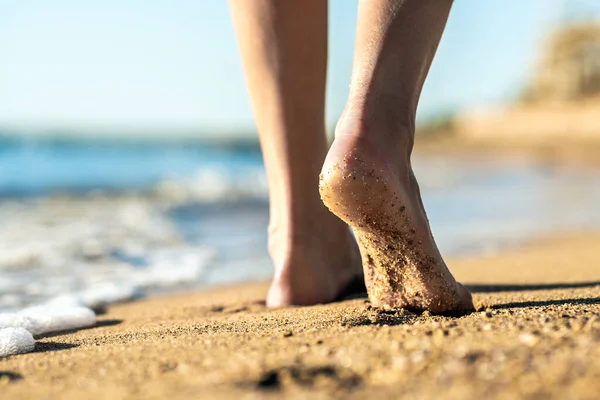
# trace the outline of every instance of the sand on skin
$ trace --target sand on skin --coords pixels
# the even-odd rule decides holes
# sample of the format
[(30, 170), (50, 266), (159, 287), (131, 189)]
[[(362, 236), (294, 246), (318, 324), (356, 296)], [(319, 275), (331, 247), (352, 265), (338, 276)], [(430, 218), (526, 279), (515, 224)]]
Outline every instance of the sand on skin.
[(3, 400), (31, 398), (91, 399), (158, 398), (275, 398), (434, 398), (443, 394), (444, 398), (597, 398), (600, 388), (600, 233), (591, 233), (540, 241), (525, 248), (489, 258), (450, 261), (449, 266), (458, 279), (471, 285), (479, 311), (464, 316), (434, 316), (372, 310), (363, 298), (311, 307), (270, 310), (254, 302), (264, 296), (267, 284), (253, 284), (138, 302), (114, 307), (99, 319), (99, 327), (38, 340), (36, 352), (0, 360), (0, 396)]

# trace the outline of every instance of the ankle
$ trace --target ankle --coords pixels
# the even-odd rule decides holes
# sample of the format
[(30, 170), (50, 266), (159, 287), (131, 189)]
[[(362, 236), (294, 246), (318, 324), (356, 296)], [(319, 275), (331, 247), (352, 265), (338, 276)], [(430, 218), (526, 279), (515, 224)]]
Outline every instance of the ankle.
[(349, 100), (343, 113), (337, 125), (335, 133), (336, 139), (341, 137), (348, 136), (359, 138), (366, 144), (379, 152), (386, 154), (393, 158), (402, 157), (409, 158), (413, 148), (415, 129), (414, 112), (401, 107), (391, 99), (387, 99), (381, 95), (376, 105), (368, 99), (362, 98)]
[(312, 249), (330, 246), (332, 245), (336, 246), (340, 243), (350, 243), (351, 235), (349, 228), (320, 203), (321, 212), (290, 218), (283, 219), (277, 218), (276, 214), (272, 216), (268, 229), (268, 242), (269, 252), (274, 260), (281, 260), (293, 253), (308, 251)]

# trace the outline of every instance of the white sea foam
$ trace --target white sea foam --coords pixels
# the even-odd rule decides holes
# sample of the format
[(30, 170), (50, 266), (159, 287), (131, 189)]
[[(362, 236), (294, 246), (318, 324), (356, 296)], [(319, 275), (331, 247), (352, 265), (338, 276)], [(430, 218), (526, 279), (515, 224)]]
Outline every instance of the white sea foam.
[(76, 305), (97, 309), (110, 304), (135, 299), (155, 290), (161, 291), (202, 282), (217, 253), (216, 248), (186, 242), (169, 214), (164, 212), (174, 205), (171, 201), (163, 202), (144, 196), (118, 197), (114, 198), (99, 195), (83, 198), (43, 198), (29, 202), (8, 202), (0, 207), (0, 219), (3, 223), (0, 235), (0, 312), (13, 312), (31, 305), (42, 304), (56, 298), (54, 305)]
[(14, 328), (6, 328), (0, 329), (0, 357), (24, 353), (33, 351), (35, 344), (34, 338), (30, 332), (25, 329), (20, 327)]
[(206, 271), (209, 265), (216, 260), (217, 255), (214, 249), (202, 246), (197, 248), (191, 247), (179, 247), (171, 249), (166, 249), (154, 252), (149, 257), (149, 265), (145, 268), (138, 269), (131, 272), (130, 276), (131, 282), (135, 283), (141, 289), (153, 287), (167, 287), (181, 284), (197, 282), (201, 279), (202, 274)]
[(56, 332), (92, 326), (96, 323), (96, 318), (95, 314), (91, 309), (83, 307), (71, 306), (64, 307), (48, 305), (31, 307), (13, 313), (0, 313), (0, 328), (24, 328), (35, 336), (53, 332)]
[(135, 286), (130, 284), (118, 284), (111, 282), (106, 282), (91, 287), (85, 290), (79, 291), (69, 294), (60, 295), (52, 299), (46, 303), (47, 306), (66, 307), (86, 307), (95, 310), (108, 305), (127, 301), (142, 297), (143, 292)]
[(203, 168), (197, 171), (195, 175), (189, 178), (170, 179), (159, 182), (154, 189), (156, 193), (166, 198), (181, 201), (193, 201), (203, 203), (219, 203), (244, 200), (266, 200), (268, 196), (268, 187), (263, 167), (249, 167), (242, 172), (234, 173), (224, 171), (217, 168)]

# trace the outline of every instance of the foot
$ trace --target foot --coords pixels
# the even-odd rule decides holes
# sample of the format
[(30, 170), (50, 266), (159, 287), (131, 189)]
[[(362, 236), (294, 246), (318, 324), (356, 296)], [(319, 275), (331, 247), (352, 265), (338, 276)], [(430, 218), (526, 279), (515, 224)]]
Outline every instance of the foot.
[(312, 227), (302, 229), (293, 233), (291, 227), (272, 225), (269, 230), (269, 251), (275, 266), (275, 274), (268, 293), (266, 302), (268, 307), (275, 307), (293, 305), (311, 305), (332, 302), (357, 292), (366, 292), (359, 252), (356, 242), (349, 228), (320, 204), (315, 212)]
[(442, 312), (452, 310), (473, 308), (470, 292), (454, 279), (441, 256), (434, 241), (422, 203), (417, 183), (410, 164), (410, 151), (386, 143), (385, 136), (377, 137), (369, 134), (364, 124), (341, 120), (336, 131), (336, 138), (328, 154), (321, 174), (320, 193), (324, 204), (335, 214), (352, 227), (359, 245), (369, 298), (373, 306), (400, 308), (418, 311)]

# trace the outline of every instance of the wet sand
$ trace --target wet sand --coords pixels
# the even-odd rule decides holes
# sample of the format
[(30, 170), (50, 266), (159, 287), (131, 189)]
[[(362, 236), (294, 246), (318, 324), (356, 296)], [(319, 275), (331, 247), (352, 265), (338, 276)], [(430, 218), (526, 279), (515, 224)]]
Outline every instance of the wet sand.
[(266, 284), (253, 284), (148, 300), (111, 307), (95, 328), (39, 339), (34, 353), (0, 359), (0, 396), (3, 400), (33, 398), (89, 399), (160, 398), (330, 398), (487, 398), (496, 399), (533, 398), (597, 398), (600, 391), (600, 233), (588, 233), (544, 240), (489, 258), (449, 261), (449, 266), (458, 279), (470, 285), (478, 311), (465, 315), (436, 316), (373, 310), (363, 297), (329, 305), (271, 310), (255, 302), (265, 295)]

